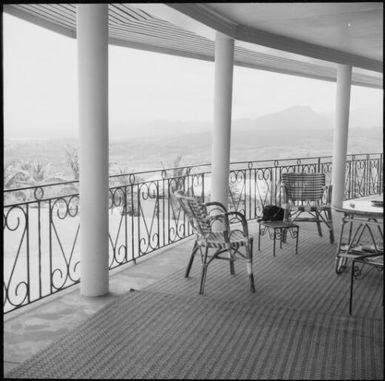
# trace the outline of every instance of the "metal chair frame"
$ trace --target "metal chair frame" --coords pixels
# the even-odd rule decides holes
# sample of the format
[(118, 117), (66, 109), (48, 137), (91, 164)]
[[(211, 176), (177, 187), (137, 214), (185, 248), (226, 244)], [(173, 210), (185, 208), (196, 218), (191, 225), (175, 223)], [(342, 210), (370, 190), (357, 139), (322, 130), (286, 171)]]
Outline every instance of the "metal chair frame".
[[(353, 314), (352, 313), (353, 297), (353, 283), (354, 279), (362, 279), (367, 276), (370, 270), (375, 269), (379, 271), (383, 271), (384, 264), (383, 261), (384, 257), (383, 253), (381, 254), (373, 254), (361, 255), (357, 257), (352, 260), (350, 288), (349, 311), (349, 315)], [(370, 267), (365, 273), (364, 269), (368, 266)], [(359, 263), (362, 266), (358, 266)]]
[[(208, 265), (215, 259), (221, 259), (228, 260), (230, 264), (230, 274), (235, 274), (234, 261), (239, 259), (245, 261), (249, 278), (251, 292), (255, 292), (254, 278), (252, 268), (253, 237), (249, 236), (247, 222), (245, 217), (242, 213), (233, 211), (228, 212), (223, 204), (214, 201), (204, 203), (200, 197), (186, 195), (181, 191), (176, 191), (173, 196), (178, 200), (180, 205), (192, 228), (195, 235), (195, 241), (185, 274), (186, 279), (188, 277), (194, 260), (195, 254), (199, 251), (201, 255), (202, 269), (199, 294), (203, 295), (205, 286)], [(230, 226), (234, 223), (241, 223), (241, 229), (235, 229)], [(213, 230), (213, 224), (220, 224), (220, 229)], [(245, 247), (245, 254), (240, 251), (241, 247)], [(209, 249), (215, 249), (214, 253), (210, 254)], [(227, 257), (222, 255), (227, 253)]]
[[(318, 233), (322, 238), (321, 222), (325, 223), (329, 231), (330, 243), (334, 243), (334, 236), (331, 206), (331, 195), (332, 185), (325, 186), (325, 174), (321, 173), (296, 173), (283, 173), (281, 177), (281, 190), (282, 198), (281, 207), (285, 209), (285, 220), (291, 221), (313, 222), (317, 224)], [(300, 216), (306, 212), (308, 216)]]

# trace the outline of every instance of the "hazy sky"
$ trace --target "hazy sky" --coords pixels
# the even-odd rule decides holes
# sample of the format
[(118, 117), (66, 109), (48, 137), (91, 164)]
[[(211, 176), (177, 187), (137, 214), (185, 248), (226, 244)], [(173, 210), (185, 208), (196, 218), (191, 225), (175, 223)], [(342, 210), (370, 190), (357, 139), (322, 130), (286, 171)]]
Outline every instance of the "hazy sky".
[[(4, 119), (4, 138), (77, 135), (77, 61), (76, 40), (58, 34), (3, 13)], [(213, 111), (214, 63), (109, 45), (109, 102), (110, 136), (114, 135), (114, 125), (120, 124), (132, 129), (143, 123), (155, 120), (185, 121), (190, 122), (211, 121)], [(316, 111), (333, 113), (335, 105), (335, 83), (327, 82), (243, 68), (234, 67), (233, 119), (254, 118), (272, 112), (280, 111), (295, 105), (307, 105)], [(382, 91), (352, 86), (351, 108), (382, 107)]]

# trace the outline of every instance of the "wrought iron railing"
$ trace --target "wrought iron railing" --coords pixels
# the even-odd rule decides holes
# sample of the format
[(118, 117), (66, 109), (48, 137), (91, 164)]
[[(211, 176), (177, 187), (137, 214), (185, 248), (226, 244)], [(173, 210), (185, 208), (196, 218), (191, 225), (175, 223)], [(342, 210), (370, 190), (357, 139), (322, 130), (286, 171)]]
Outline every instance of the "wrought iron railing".
[[(27, 305), (78, 283), (80, 278), (79, 265), (79, 206), (78, 181), (4, 190), (3, 230), (4, 248), (3, 252), (4, 278), (3, 289), (5, 313)], [(202, 165), (110, 176), (109, 201), (109, 268), (113, 269), (174, 243), (191, 235), (190, 227), (171, 195), (174, 189), (182, 187), (209, 200), (211, 178), (210, 165)], [(324, 172), (329, 184), (332, 167), (331, 157), (308, 158), (265, 161), (235, 162), (231, 164), (229, 202), (230, 208), (243, 212), (249, 220), (260, 217), (265, 204), (274, 203), (278, 196), (281, 174), (287, 172)], [(346, 164), (345, 199), (381, 193), (383, 189), (383, 154), (348, 155)]]

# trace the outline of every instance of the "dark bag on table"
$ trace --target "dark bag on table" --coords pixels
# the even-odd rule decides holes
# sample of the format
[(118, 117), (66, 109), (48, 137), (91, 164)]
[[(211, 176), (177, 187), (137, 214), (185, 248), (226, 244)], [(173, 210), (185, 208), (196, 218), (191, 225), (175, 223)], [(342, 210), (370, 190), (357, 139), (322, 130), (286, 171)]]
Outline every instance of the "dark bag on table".
[(275, 205), (266, 205), (263, 209), (263, 213), (262, 218), (257, 221), (283, 221), (284, 217), (284, 209)]

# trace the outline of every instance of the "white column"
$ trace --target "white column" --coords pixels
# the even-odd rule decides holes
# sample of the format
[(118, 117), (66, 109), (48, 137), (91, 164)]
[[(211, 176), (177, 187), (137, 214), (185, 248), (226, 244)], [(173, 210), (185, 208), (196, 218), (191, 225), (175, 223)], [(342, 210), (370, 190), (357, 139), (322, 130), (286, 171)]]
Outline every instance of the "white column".
[(81, 275), (80, 290), (82, 295), (89, 296), (98, 296), (108, 293), (108, 174), (108, 49), (108, 4), (77, 4), (78, 70), (79, 100), (79, 121), (80, 143), (79, 155), (80, 163), (80, 257)]
[(228, 199), (230, 150), (231, 130), (232, 92), (234, 45), (234, 40), (218, 32), (216, 34), (215, 57), (214, 118), (212, 140), (212, 172), (211, 195), (211, 201), (218, 201), (222, 203), (227, 207)]
[(341, 208), (344, 198), (345, 176), (346, 158), (348, 139), (349, 116), (352, 67), (345, 65), (338, 65), (337, 74), (337, 87), (336, 100), (335, 121), (333, 141), (333, 155), (332, 178), (332, 183), (333, 187), (332, 192), (332, 204)]

